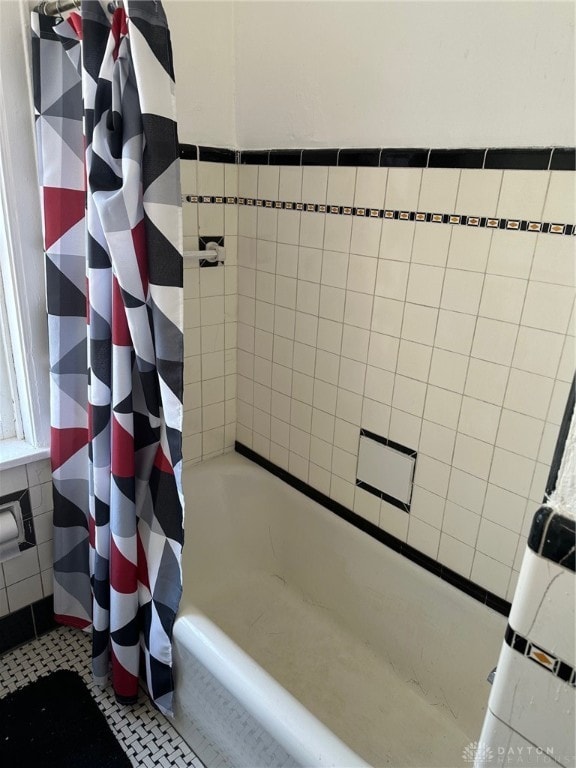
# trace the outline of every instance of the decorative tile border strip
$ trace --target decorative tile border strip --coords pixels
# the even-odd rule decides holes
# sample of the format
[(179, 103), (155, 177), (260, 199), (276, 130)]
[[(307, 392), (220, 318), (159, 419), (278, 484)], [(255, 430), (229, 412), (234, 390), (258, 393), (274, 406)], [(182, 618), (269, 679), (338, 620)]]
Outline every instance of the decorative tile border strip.
[(513, 630), (508, 623), (505, 635), (505, 640), (509, 647), (526, 657), (551, 673), (556, 677), (574, 687), (576, 687), (576, 669), (549, 652), (534, 644), (529, 640)]
[(462, 214), (454, 214), (417, 211), (408, 211), (352, 206), (269, 200), (256, 198), (225, 196), (185, 195), (181, 196), (183, 202), (202, 204), (226, 204), (280, 210), (290, 210), (300, 212), (310, 212), (359, 217), (456, 225), (470, 227), (516, 231), (538, 232), (563, 235), (576, 235), (576, 225), (553, 222), (543, 222), (518, 219), (510, 219), (494, 217), (470, 216)]

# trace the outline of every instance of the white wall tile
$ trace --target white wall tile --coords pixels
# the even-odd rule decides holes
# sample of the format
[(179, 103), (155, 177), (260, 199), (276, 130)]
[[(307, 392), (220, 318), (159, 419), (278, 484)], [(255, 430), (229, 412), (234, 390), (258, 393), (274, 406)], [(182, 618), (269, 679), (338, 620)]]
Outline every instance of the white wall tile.
[(482, 517), (497, 523), (517, 533), (521, 532), (526, 505), (526, 498), (510, 491), (504, 488), (500, 488), (494, 485), (489, 483), (487, 488), (484, 506), (482, 512)]
[(550, 377), (554, 376), (559, 364), (565, 337), (551, 332), (522, 326), (519, 331), (512, 363), (514, 367), (525, 371)]
[(326, 218), (324, 214), (312, 212), (303, 212), (301, 215), (299, 241), (301, 246), (303, 246), (321, 249), (323, 245), (324, 241), (325, 224)]
[(504, 170), (497, 210), (497, 216), (508, 218), (524, 218), (538, 221), (542, 220), (542, 214), (550, 175), (548, 171), (538, 171)]
[(487, 269), (488, 273), (527, 279), (530, 273), (537, 237), (536, 233), (501, 230), (493, 230)]
[(432, 356), (432, 348), (428, 346), (405, 340), (401, 340), (398, 352), (397, 369), (398, 374), (422, 381), (427, 381), (430, 369), (430, 365)]
[(317, 203), (325, 203), (327, 199), (328, 173), (328, 167), (316, 166), (304, 166), (302, 169), (302, 185), (301, 194), (302, 202)]
[(297, 202), (301, 200), (302, 186), (302, 167), (298, 166), (281, 166), (280, 170), (279, 185), (279, 199), (284, 201)]
[(513, 561), (519, 537), (518, 534), (491, 521), (483, 519), (480, 523), (476, 545), (477, 550), (494, 559), (501, 563), (509, 565)]
[(543, 214), (543, 220), (552, 223), (572, 223), (576, 222), (576, 188), (574, 182), (574, 174), (563, 171), (551, 171), (550, 178)]
[(413, 489), (410, 514), (415, 517), (440, 530), (441, 529), (445, 503), (445, 499), (425, 489), (415, 485)]
[(419, 443), (422, 421), (421, 417), (409, 413), (392, 407), (390, 414), (389, 437), (391, 440), (414, 450)]
[(350, 205), (354, 198), (356, 178), (356, 167), (342, 167), (330, 166), (328, 175), (327, 202), (331, 205)]
[(441, 349), (434, 349), (432, 357), (429, 379), (430, 384), (457, 392), (462, 393), (464, 389), (468, 364), (468, 357), (452, 352)]
[(425, 305), (435, 307), (439, 307), (444, 277), (444, 269), (437, 267), (413, 264), (410, 268), (407, 290), (406, 300), (412, 303)]
[(404, 262), (379, 259), (378, 261), (375, 291), (376, 295), (403, 301), (405, 299), (408, 280), (409, 264)]
[(363, 400), (361, 424), (365, 428), (375, 433), (383, 436), (388, 434), (391, 414), (391, 409), (389, 405), (372, 400), (365, 396)]
[(410, 210), (418, 210), (418, 201), (422, 175), (422, 170), (414, 168), (397, 168), (393, 167), (388, 169), (388, 182), (386, 190), (385, 206), (387, 209)]
[(472, 315), (454, 312), (450, 310), (440, 309), (438, 317), (434, 346), (440, 348), (466, 355), (470, 355), (476, 322), (476, 316)]
[(514, 278), (492, 275), (486, 275), (483, 288), (479, 311), (481, 316), (518, 324), (522, 311), (524, 299), (528, 285), (527, 281)]
[(486, 318), (478, 317), (472, 349), (472, 357), (503, 365), (511, 365), (518, 329), (516, 325)]
[(576, 280), (576, 248), (573, 237), (562, 237), (552, 234), (540, 234), (537, 241), (530, 278), (532, 280), (574, 287)]
[(407, 537), (409, 519), (409, 515), (404, 511), (399, 509), (383, 500), (380, 509), (380, 520), (379, 527), (385, 530), (397, 538), (406, 541)]
[(429, 455), (449, 464), (452, 462), (452, 458), (456, 433), (452, 430), (448, 428), (429, 421), (423, 420), (420, 436), (419, 452)]
[(459, 541), (472, 547), (475, 547), (478, 530), (480, 522), (480, 517), (471, 511), (457, 505), (447, 500), (443, 519), (442, 532), (447, 534), (455, 538)]
[(456, 205), (456, 212), (473, 216), (495, 216), (503, 172), (499, 170), (477, 169), (462, 169)]
[(366, 491), (359, 487), (355, 487), (354, 504), (354, 511), (362, 517), (375, 525), (379, 525), (380, 509), (380, 499), (373, 494)]
[(475, 555), (471, 573), (471, 579), (476, 583), (501, 596), (506, 594), (511, 572), (511, 568), (477, 551)]
[(415, 231), (415, 226), (414, 222), (408, 222), (384, 219), (382, 225), (380, 248), (379, 254), (380, 258), (403, 261), (407, 262), (411, 260), (412, 247)]
[(324, 249), (349, 253), (350, 249), (352, 222), (352, 216), (327, 215), (325, 224)]
[(392, 403), (394, 407), (417, 416), (423, 416), (426, 387), (425, 383), (397, 375), (395, 378), (395, 384)]
[(338, 388), (336, 411), (338, 417), (358, 426), (360, 426), (362, 409), (362, 399), (361, 395)]
[(482, 479), (488, 479), (490, 472), (491, 463), (493, 452), (493, 446), (489, 444), (468, 436), (459, 434), (456, 439), (453, 460), (453, 466)]
[[(438, 309), (407, 303), (404, 306), (404, 313), (401, 331), (401, 338), (429, 345), (433, 344), (438, 313)], [(381, 331), (395, 336), (400, 334), (395, 334), (390, 331)], [(379, 299), (375, 299), (375, 308), (377, 300)], [(383, 299), (380, 301), (391, 301)], [(398, 304), (401, 302), (394, 302)]]
[(376, 208), (380, 209), (384, 207), (384, 203), (388, 173), (388, 169), (384, 168), (357, 167), (356, 184), (354, 202), (355, 206)]
[(364, 393), (364, 395), (372, 400), (390, 405), (392, 402), (392, 398), (394, 386), (394, 375), (389, 371), (371, 366), (367, 366)]
[(371, 329), (376, 332), (393, 336), (400, 336), (404, 306), (402, 302), (376, 296), (374, 299)]
[(492, 238), (493, 234), (491, 230), (460, 226), (453, 228), (448, 257), (447, 267), (468, 271), (485, 272)]
[(460, 177), (460, 169), (434, 168), (425, 168), (422, 173), (422, 180), (418, 205), (420, 211), (450, 213), (455, 210), (456, 198)]
[(447, 498), (459, 506), (478, 514), (482, 513), (486, 491), (487, 483), (483, 480), (468, 473), (453, 467), (450, 478)]
[(300, 312), (304, 312), (310, 314), (317, 315), (319, 311), (320, 287), (318, 283), (313, 283), (301, 280), (298, 280), (297, 296), (296, 309)]
[(344, 318), (344, 323), (369, 330), (371, 326), (373, 305), (373, 299), (371, 295), (347, 290), (346, 294)]
[(463, 313), (476, 314), (478, 310), (483, 284), (483, 275), (474, 272), (452, 269), (447, 268), (442, 291), (441, 306), (445, 309)]
[(500, 448), (495, 447), (489, 478), (489, 482), (501, 488), (505, 489), (522, 496), (527, 496), (530, 490), (535, 464), (533, 460), (523, 457)]
[(366, 365), (357, 361), (351, 360), (343, 357), (340, 364), (339, 379), (338, 386), (361, 395), (364, 390), (364, 383), (366, 371)]
[(369, 294), (374, 294), (376, 276), (377, 260), (366, 256), (350, 254), (349, 265), (347, 280), (347, 289), (353, 291)]
[(570, 287), (537, 282), (529, 282), (521, 323), (524, 325), (559, 333), (566, 333), (572, 309), (574, 298), (574, 291)]
[(462, 405), (458, 427), (459, 432), (489, 443), (494, 443), (498, 428), (501, 410), (499, 406), (466, 396), (462, 399)]
[(428, 385), (427, 390), (424, 417), (429, 420), (453, 429), (457, 427), (462, 398), (460, 394), (437, 387)]
[(553, 391), (554, 383), (552, 379), (527, 372), (511, 369), (504, 402), (505, 407), (540, 419), (546, 418), (548, 408)]
[(315, 437), (311, 437), (310, 448), (310, 460), (317, 465), (331, 472), (333, 447), (331, 443), (326, 442)]
[(507, 409), (503, 409), (496, 441), (496, 445), (505, 449), (533, 459), (537, 458), (544, 425), (543, 421)]
[(372, 257), (378, 257), (380, 245), (382, 226), (382, 220), (377, 218), (357, 216), (353, 219), (351, 242), (351, 250), (353, 253), (360, 254)]
[(472, 358), (469, 365), (464, 392), (468, 396), (497, 405), (501, 405), (503, 403), (508, 380), (509, 370), (506, 366)]
[(470, 575), (474, 554), (474, 548), (443, 532), (441, 533), (438, 557), (439, 561), (443, 563), (452, 570), (468, 578)]
[[(272, 165), (270, 166), (260, 166), (258, 174), (258, 192), (257, 196), (262, 199), (275, 200), (279, 199), (279, 190), (280, 168), (281, 167)], [(259, 211), (260, 213), (264, 211)]]
[(450, 471), (449, 465), (427, 456), (419, 456), (416, 465), (414, 482), (423, 488), (445, 498), (447, 493)]
[[(277, 229), (278, 243), (298, 245), (299, 240), (301, 213), (293, 210), (280, 210), (278, 213)], [(240, 230), (240, 220), (239, 222), (239, 232)], [(242, 206), (239, 211), (242, 212)]]
[(452, 233), (453, 228), (440, 225), (435, 223), (417, 222), (415, 226), (415, 233), (412, 252), (412, 263), (417, 263), (444, 267), (447, 261)]
[(349, 255), (345, 253), (324, 250), (323, 255), (321, 281), (323, 285), (341, 288), (346, 288), (348, 269)]
[(415, 517), (410, 516), (407, 539), (407, 543), (430, 557), (436, 559), (438, 552), (440, 536), (440, 531)]
[(10, 612), (14, 612), (43, 598), (42, 582), (39, 573), (14, 584), (6, 588), (9, 608)]

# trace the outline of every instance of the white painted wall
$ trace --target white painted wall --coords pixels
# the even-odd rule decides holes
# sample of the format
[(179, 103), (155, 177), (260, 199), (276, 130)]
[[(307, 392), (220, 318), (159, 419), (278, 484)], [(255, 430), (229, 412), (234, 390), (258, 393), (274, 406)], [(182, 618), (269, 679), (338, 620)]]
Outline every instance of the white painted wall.
[(234, 11), (232, 2), (223, 2), (187, 0), (164, 0), (163, 4), (167, 15), (172, 41), (174, 60), (179, 138), (181, 142), (214, 146), (237, 147), (237, 140), (235, 122), (235, 99)]
[[(234, 2), (236, 59), (236, 117), (238, 145), (242, 148), (339, 146), (408, 146), (441, 147), (573, 145), (575, 101), (574, 60), (574, 4), (569, 2), (363, 2), (296, 2)], [(189, 79), (192, 94), (197, 81)]]

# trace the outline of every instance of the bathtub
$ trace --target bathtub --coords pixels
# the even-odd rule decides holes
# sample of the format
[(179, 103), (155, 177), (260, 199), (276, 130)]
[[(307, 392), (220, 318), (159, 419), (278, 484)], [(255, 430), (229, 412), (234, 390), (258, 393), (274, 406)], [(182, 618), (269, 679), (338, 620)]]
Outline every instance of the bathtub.
[(496, 663), (505, 629), (506, 619), (398, 554), (238, 454), (228, 454), (187, 469), (183, 482), (187, 503), (183, 602), (174, 628), (175, 726), (207, 766), (250, 768), (258, 766), (443, 766), (463, 766), (463, 748), (479, 737), (489, 692), (487, 675)]

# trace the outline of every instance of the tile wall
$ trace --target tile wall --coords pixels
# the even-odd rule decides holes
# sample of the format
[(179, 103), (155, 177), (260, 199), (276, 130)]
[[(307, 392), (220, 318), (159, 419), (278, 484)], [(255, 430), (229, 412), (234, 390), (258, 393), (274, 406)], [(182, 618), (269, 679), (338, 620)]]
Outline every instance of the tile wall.
[(50, 461), (44, 460), (8, 469), (0, 472), (0, 496), (28, 489), (36, 538), (36, 546), (29, 548), (17, 556), (0, 564), (0, 617), (13, 613), (48, 596), (53, 593), (52, 574), (52, 537), (52, 512), (53, 508)]
[[(203, 205), (185, 202), (183, 206), (184, 251), (198, 250), (200, 237), (223, 236), (226, 253), (225, 264), (200, 268), (198, 260), (184, 258), (184, 322), (185, 366), (183, 446), (184, 465), (195, 463), (233, 448), (235, 439), (236, 405), (237, 269), (236, 263), (238, 210), (236, 205)], [(182, 195), (237, 196), (238, 165), (228, 163), (185, 161), (181, 162)]]
[[(508, 601), (513, 594), (532, 516), (541, 502), (574, 367), (574, 237), (563, 235), (352, 215), (355, 207), (574, 223), (574, 172), (550, 171), (243, 165), (239, 167), (238, 245), (237, 440), (386, 531)], [(360, 426), (419, 452), (410, 515), (354, 486)], [(287, 209), (241, 200), (303, 201), (305, 210)], [(344, 207), (337, 216), (323, 210), (323, 205)]]

